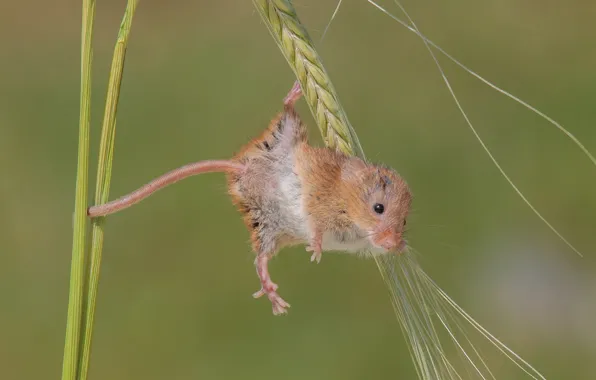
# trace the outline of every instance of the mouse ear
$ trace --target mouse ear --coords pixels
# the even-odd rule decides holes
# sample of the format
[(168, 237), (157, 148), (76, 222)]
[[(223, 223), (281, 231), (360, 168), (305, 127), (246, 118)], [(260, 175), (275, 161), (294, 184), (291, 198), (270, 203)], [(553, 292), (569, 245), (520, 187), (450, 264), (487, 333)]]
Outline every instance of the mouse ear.
[(369, 169), (368, 165), (365, 161), (360, 158), (356, 157), (350, 157), (344, 164), (342, 168), (342, 180), (352, 180), (359, 179), (363, 178)]

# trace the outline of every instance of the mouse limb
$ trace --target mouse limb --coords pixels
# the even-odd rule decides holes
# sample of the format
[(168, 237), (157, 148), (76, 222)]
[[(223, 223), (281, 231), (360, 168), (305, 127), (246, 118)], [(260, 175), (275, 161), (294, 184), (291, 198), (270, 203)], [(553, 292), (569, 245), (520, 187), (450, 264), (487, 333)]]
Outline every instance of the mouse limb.
[(261, 289), (257, 292), (253, 294), (253, 298), (259, 298), (266, 294), (272, 304), (273, 311), (274, 315), (278, 315), (287, 313), (286, 309), (291, 306), (279, 296), (276, 291), (278, 287), (271, 279), (268, 270), (268, 262), (270, 258), (269, 254), (261, 252), (257, 256), (255, 263), (257, 273), (261, 282)]
[(322, 256), (322, 233), (318, 228), (315, 232), (314, 236), (311, 243), (306, 247), (306, 251), (309, 252), (313, 252), (312, 256), (311, 257), (311, 262), (317, 261), (315, 262), (320, 263)]
[(297, 80), (287, 95), (284, 99), (284, 105), (287, 107), (294, 107), (295, 102), (300, 99), (303, 93), (302, 92), (300, 84)]

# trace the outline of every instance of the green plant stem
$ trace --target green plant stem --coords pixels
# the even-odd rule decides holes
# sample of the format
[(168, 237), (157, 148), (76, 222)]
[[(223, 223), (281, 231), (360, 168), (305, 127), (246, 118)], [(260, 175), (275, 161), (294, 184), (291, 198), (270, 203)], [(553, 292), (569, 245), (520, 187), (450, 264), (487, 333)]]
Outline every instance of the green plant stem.
[(91, 77), (93, 25), (95, 9), (95, 0), (83, 0), (81, 58), (81, 80), (79, 134), (75, 204), (74, 213), (73, 239), (69, 295), (62, 377), (63, 380), (72, 380), (76, 379), (78, 360), (84, 280), (84, 274), (86, 239), (86, 229), (87, 219), (86, 212), (88, 196), (88, 166), (91, 98)]
[[(115, 46), (109, 80), (101, 136), (95, 198), (95, 205), (108, 202), (114, 151), (114, 146), (116, 127), (116, 118), (127, 47), (134, 13), (139, 0), (129, 0), (122, 21)], [(87, 294), (84, 305), (84, 311), (85, 321), (81, 343), (81, 358), (79, 368), (79, 380), (85, 380), (88, 373), (93, 332), (94, 318), (99, 281), (104, 235), (105, 217), (92, 220), (92, 242), (89, 266)]]

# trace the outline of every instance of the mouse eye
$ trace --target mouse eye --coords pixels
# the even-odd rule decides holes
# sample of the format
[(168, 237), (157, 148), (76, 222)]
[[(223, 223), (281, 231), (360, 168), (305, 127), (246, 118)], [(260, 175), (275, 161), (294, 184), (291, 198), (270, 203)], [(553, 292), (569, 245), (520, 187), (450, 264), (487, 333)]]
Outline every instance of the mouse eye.
[(384, 211), (384, 205), (382, 204), (377, 203), (373, 206), (373, 210), (378, 214), (382, 214)]
[(407, 222), (404, 218), (404, 221), (403, 226), (406, 226)]

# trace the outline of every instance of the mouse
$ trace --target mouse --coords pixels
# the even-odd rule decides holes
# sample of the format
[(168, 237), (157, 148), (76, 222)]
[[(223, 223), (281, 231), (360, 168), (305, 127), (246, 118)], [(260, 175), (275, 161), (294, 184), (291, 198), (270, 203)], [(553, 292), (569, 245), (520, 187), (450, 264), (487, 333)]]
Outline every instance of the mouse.
[(268, 263), (283, 247), (304, 244), (312, 262), (320, 263), (324, 251), (337, 251), (357, 254), (367, 257), (375, 255), (403, 253), (407, 245), (404, 237), (406, 222), (411, 206), (412, 194), (407, 183), (395, 170), (380, 164), (375, 164), (330, 148), (311, 146), (308, 141), (307, 128), (296, 111), (295, 104), (302, 95), (301, 86), (297, 81), (283, 101), (283, 109), (260, 135), (245, 145), (229, 160), (209, 160), (188, 164), (162, 175), (133, 192), (108, 203), (89, 207), (87, 213), (90, 218), (102, 217), (130, 207), (165, 187), (190, 176), (211, 172), (221, 172), (226, 175), (228, 191), (249, 232), (253, 250), (256, 255), (254, 263), (261, 287), (252, 297), (258, 298), (265, 296), (270, 300), (274, 315), (285, 314), (290, 306), (278, 293), (278, 285), (271, 280)]

